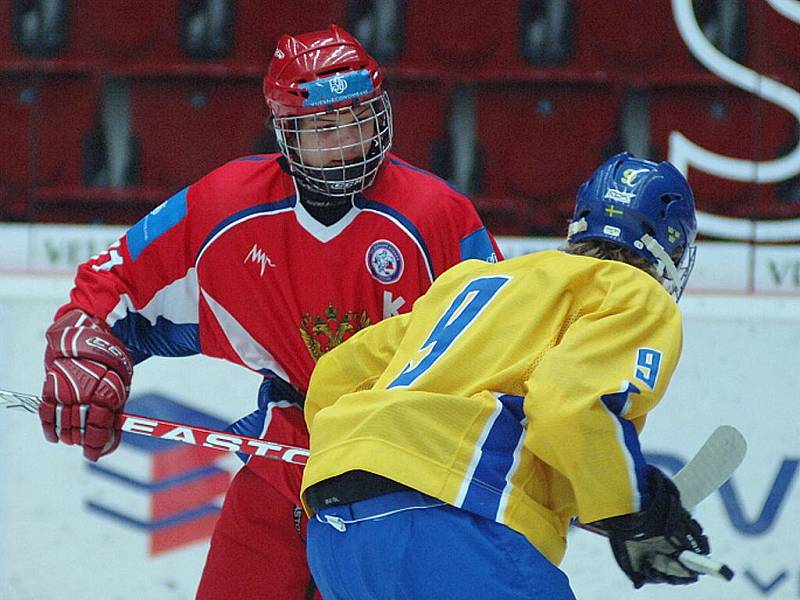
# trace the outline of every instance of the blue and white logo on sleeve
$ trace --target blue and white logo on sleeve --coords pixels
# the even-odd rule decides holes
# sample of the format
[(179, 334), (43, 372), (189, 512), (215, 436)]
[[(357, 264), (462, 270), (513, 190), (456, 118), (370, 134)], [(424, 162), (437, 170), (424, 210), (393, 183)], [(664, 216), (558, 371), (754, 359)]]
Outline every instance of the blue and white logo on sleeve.
[(149, 245), (184, 219), (187, 213), (187, 199), (188, 187), (177, 193), (153, 210), (128, 230), (126, 237), (131, 258), (135, 261), (139, 256)]
[(348, 100), (355, 99), (373, 92), (374, 88), (369, 72), (365, 69), (343, 73), (302, 84), (299, 87), (307, 91), (308, 95), (303, 105), (307, 107), (325, 106)]
[(389, 284), (398, 281), (402, 275), (404, 268), (404, 261), (403, 256), (399, 249), (391, 242), (387, 240), (377, 240), (371, 244), (366, 253), (366, 266), (372, 276), (380, 282)]

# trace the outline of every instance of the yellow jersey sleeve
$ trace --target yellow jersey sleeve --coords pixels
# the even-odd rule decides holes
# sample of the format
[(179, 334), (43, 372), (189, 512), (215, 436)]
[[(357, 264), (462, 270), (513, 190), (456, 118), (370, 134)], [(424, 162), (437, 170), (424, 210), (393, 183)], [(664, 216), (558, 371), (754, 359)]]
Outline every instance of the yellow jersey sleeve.
[(525, 445), (537, 456), (563, 475), (571, 484), (577, 505), (576, 512), (581, 521), (586, 522), (640, 510), (646, 498), (646, 464), (639, 445), (638, 435), (646, 415), (662, 397), (678, 361), (682, 342), (681, 316), (676, 304), (658, 285), (644, 285), (638, 277), (615, 286), (602, 303), (583, 314), (575, 314), (555, 346), (546, 352), (528, 380), (524, 406), (528, 427)]
[(305, 419), (309, 430), (317, 413), (324, 408), (333, 404), (337, 399), (346, 394), (370, 388), (383, 372), (395, 353), (397, 344), (403, 336), (410, 319), (410, 313), (386, 319), (360, 331), (342, 344), (322, 356), (315, 367), (310, 383), (304, 410)]

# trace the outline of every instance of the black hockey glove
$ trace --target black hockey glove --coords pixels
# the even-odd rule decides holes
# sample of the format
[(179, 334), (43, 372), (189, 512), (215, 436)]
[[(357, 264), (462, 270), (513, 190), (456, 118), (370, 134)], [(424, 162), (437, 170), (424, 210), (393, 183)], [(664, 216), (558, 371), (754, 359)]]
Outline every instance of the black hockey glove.
[(648, 583), (667, 583), (673, 585), (689, 584), (697, 581), (699, 573), (687, 568), (677, 560), (678, 555), (685, 550), (705, 555), (710, 552), (709, 542), (701, 527), (681, 505), (678, 489), (670, 479), (655, 467), (649, 466), (648, 483), (651, 500), (649, 505), (644, 511), (610, 518), (590, 523), (595, 527), (607, 533), (614, 556), (619, 566), (631, 580), (637, 589)]

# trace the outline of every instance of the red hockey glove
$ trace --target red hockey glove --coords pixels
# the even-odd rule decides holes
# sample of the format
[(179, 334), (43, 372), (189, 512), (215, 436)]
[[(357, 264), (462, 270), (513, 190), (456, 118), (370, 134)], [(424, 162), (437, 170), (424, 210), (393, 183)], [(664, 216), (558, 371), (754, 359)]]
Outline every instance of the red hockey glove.
[(113, 335), (104, 323), (76, 308), (67, 313), (51, 325), (46, 332), (45, 377), (39, 414), (46, 439), (51, 442), (82, 445), (84, 457), (92, 461), (115, 450), (121, 439), (120, 432), (115, 430), (115, 417), (122, 409), (128, 396), (132, 373), (132, 358), (125, 346)]

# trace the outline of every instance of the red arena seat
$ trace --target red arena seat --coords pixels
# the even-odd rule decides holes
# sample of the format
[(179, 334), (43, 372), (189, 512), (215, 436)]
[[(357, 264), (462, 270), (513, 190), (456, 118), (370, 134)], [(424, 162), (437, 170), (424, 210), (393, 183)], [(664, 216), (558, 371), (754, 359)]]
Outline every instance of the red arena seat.
[(174, 189), (192, 182), (213, 168), (239, 156), (253, 154), (257, 139), (262, 135), (265, 126), (266, 108), (258, 81), (247, 79), (190, 79), (143, 78), (134, 80), (131, 86), (131, 107), (132, 131), (139, 145), (141, 175), (139, 180), (143, 186)]
[(129, 66), (135, 69), (146, 69), (151, 65), (174, 64), (186, 59), (179, 51), (179, 29), (178, 24), (179, 0), (104, 0), (100, 2), (72, 2), (70, 21), (71, 28), (69, 58), (107, 63), (117, 66)]
[(81, 154), (82, 138), (94, 123), (98, 99), (98, 89), (91, 78), (65, 75), (51, 75), (46, 77), (7, 73), (0, 75), (0, 112), (3, 116), (3, 125), (0, 129), (0, 147), (8, 149), (0, 154), (0, 180), (8, 184), (34, 187), (80, 184), (82, 176)]
[(527, 199), (530, 212), (539, 214), (538, 220), (544, 221), (553, 218), (565, 219), (569, 216), (577, 187), (606, 155), (613, 140), (619, 100), (610, 86), (584, 83), (539, 84), (498, 84), (480, 85), (477, 104), (477, 131), (483, 154), (484, 174), (482, 193), (490, 197), (519, 197)]
[(458, 69), (474, 76), (477, 72), (489, 70), (497, 71), (513, 66), (524, 65), (518, 50), (519, 11), (518, 0), (499, 0), (488, 3), (469, 3), (464, 6), (443, 2), (430, 2), (423, 0), (409, 0), (405, 3), (403, 49), (396, 63), (397, 68), (428, 71)]
[[(752, 25), (749, 29), (751, 40), (750, 46), (753, 50), (751, 60), (748, 64), (764, 75), (775, 75), (790, 82), (797, 83), (800, 78), (800, 23), (793, 21), (785, 15), (780, 13), (767, 3), (763, 2), (748, 8), (753, 12)], [(798, 89), (795, 84), (794, 89)]]
[[(625, 2), (598, 2), (591, 0), (577, 0), (577, 46), (575, 67), (579, 70), (588, 72), (598, 70), (611, 72), (614, 76), (635, 77), (653, 80), (668, 80), (709, 75), (704, 67), (694, 59), (680, 34), (670, 2), (654, 2), (650, 0), (629, 0)], [(695, 3), (698, 21), (712, 19), (716, 16), (703, 9), (712, 5), (706, 0)]]
[(23, 2), (11, 0), (0, 0), (0, 15), (2, 15), (2, 27), (0, 27), (0, 69), (11, 67), (19, 62), (36, 58), (60, 58), (66, 50), (68, 39), (68, 24), (65, 16), (68, 12), (68, 0), (52, 0), (45, 9), (40, 2)]
[(448, 94), (447, 87), (434, 81), (412, 80), (388, 81), (386, 86), (389, 93), (392, 106), (394, 129), (393, 152), (414, 165), (429, 170), (434, 167), (433, 153), (435, 145), (447, 137), (447, 110)]
[(236, 2), (235, 15), (233, 60), (240, 64), (254, 66), (265, 71), (281, 35), (286, 34), (299, 34), (311, 31), (326, 29), (332, 23), (345, 27), (346, 5), (345, 0), (305, 0), (301, 3), (289, 2), (263, 2), (263, 0), (241, 0)]
[[(649, 100), (650, 131), (653, 149), (657, 156), (665, 158), (669, 157), (669, 136), (674, 131), (679, 132), (696, 144), (710, 151), (729, 157), (757, 161), (773, 160), (785, 153), (792, 140), (793, 118), (788, 112), (773, 104), (731, 86), (708, 87), (671, 87), (654, 89)], [(689, 179), (698, 200), (698, 208), (730, 216), (747, 217), (769, 208), (770, 197), (774, 198), (774, 186), (760, 186), (750, 182), (738, 182), (708, 174), (697, 168), (689, 168)]]

